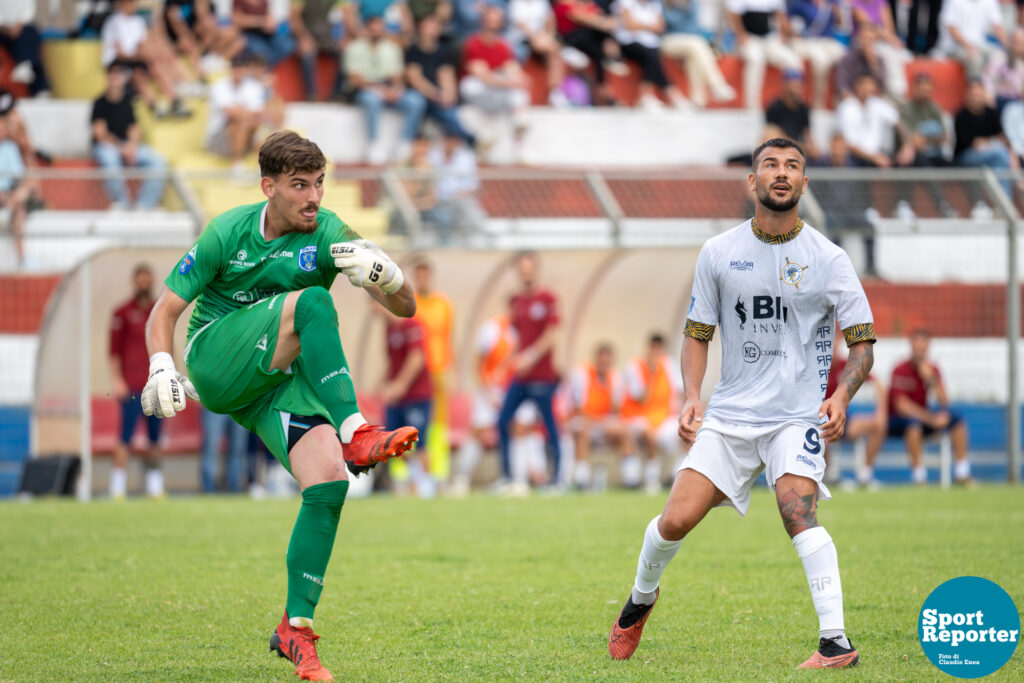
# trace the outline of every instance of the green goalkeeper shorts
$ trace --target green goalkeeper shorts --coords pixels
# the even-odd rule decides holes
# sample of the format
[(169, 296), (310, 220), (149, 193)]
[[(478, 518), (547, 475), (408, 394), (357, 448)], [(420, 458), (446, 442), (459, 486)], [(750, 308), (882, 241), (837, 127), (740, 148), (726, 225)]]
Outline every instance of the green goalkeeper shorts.
[(285, 294), (279, 294), (233, 312), (209, 323), (194, 334), (184, 351), (187, 374), (198, 392), (204, 407), (214, 412), (229, 415), (242, 426), (257, 434), (278, 460), (291, 472), (288, 454), (286, 423), (290, 415), (321, 416), (334, 426), (329, 413), (317, 397), (305, 371), (301, 354), (287, 371), (270, 368), (276, 344)]

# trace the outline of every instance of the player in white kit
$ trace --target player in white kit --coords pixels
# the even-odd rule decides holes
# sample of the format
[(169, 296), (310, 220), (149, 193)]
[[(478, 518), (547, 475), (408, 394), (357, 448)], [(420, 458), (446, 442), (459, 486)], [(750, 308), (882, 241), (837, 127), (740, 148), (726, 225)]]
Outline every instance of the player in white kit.
[[(798, 202), (807, 185), (804, 150), (787, 139), (771, 139), (755, 149), (749, 187), (758, 196), (754, 218), (706, 242), (698, 257), (682, 353), (684, 403), (679, 422), (679, 437), (693, 445), (679, 469), (663, 513), (648, 524), (632, 591), (609, 634), (609, 652), (614, 659), (627, 659), (634, 653), (659, 592), (659, 578), (687, 535), (715, 505), (731, 505), (743, 516), (749, 507), (751, 486), (763, 469), (776, 496), (783, 523), (804, 566), (820, 626), (818, 649), (801, 668), (852, 667), (860, 657), (846, 636), (837, 554), (831, 538), (815, 517), (818, 500), (832, 497), (822, 481), (825, 468), (823, 442), (837, 440), (843, 432), (847, 404), (868, 375), (873, 362), (874, 322), (864, 291), (845, 252), (798, 218)], [(722, 377), (705, 409), (700, 399), (710, 340), (716, 326), (721, 329)], [(849, 347), (849, 359), (836, 392), (823, 402), (832, 355), (833, 326), (839, 324)]]

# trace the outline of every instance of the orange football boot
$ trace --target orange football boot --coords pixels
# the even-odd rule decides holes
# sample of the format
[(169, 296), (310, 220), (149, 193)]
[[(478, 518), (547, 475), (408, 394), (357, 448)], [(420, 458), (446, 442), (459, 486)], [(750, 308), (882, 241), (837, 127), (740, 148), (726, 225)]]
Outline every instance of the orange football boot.
[(655, 591), (655, 601), (650, 605), (637, 605), (629, 598), (618, 616), (612, 625), (608, 642), (609, 653), (613, 659), (622, 660), (629, 659), (637, 648), (639, 644), (644, 626), (654, 606), (657, 602), (660, 592), (660, 588)]
[(856, 666), (859, 662), (859, 654), (853, 647), (847, 648), (840, 646), (835, 642), (839, 637), (833, 638), (821, 638), (819, 642), (819, 649), (807, 660), (801, 664), (799, 668), (810, 668), (814, 669), (825, 668), (840, 668)]
[(418, 439), (419, 434), (417, 428), (406, 426), (392, 431), (388, 431), (376, 425), (364, 424), (355, 431), (351, 443), (342, 443), (343, 459), (357, 467), (365, 467), (372, 468), (378, 463), (393, 457), (398, 457), (413, 448)]
[(323, 667), (319, 660), (316, 648), (316, 641), (321, 637), (308, 628), (295, 628), (290, 625), (287, 612), (270, 638), (270, 652), (276, 652), (281, 657), (290, 660), (295, 666), (295, 674), (301, 680), (333, 682), (333, 677), (330, 671)]

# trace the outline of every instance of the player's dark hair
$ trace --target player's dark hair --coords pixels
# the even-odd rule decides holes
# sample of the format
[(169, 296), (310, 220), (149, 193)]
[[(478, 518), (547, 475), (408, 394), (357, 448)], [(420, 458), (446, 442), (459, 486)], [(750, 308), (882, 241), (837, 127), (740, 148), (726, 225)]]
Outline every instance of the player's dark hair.
[(881, 87), (880, 81), (874, 73), (865, 72), (857, 75), (854, 80), (854, 87), (858, 83), (865, 80), (871, 80), (877, 87)]
[(142, 262), (135, 265), (133, 269), (133, 277), (137, 276), (141, 273), (145, 272), (146, 273), (152, 274), (152, 268), (146, 263)]
[(517, 263), (524, 259), (532, 260), (534, 263), (539, 264), (539, 255), (537, 251), (531, 250), (521, 250), (515, 254), (513, 262)]
[(598, 343), (595, 349), (595, 353), (599, 355), (599, 354), (603, 353), (614, 354), (612, 343), (605, 341)]
[(777, 148), (781, 149), (792, 148), (796, 150), (804, 159), (806, 164), (806, 155), (802, 147), (797, 143), (789, 139), (780, 137), (776, 137), (767, 140), (757, 147), (752, 154), (752, 168), (756, 170), (757, 165), (760, 154), (766, 149), (771, 148)]
[(930, 339), (932, 335), (931, 331), (926, 328), (920, 327), (912, 329), (909, 335), (910, 338), (922, 337)]
[(665, 342), (664, 336), (660, 333), (652, 333), (649, 338), (649, 345), (659, 345), (664, 346)]
[(323, 170), (327, 167), (324, 154), (316, 144), (292, 131), (283, 130), (271, 134), (260, 147), (258, 157), (261, 176), (275, 178), (283, 174), (309, 173)]
[(439, 21), (441, 21), (441, 19), (437, 12), (429, 12), (424, 15), (414, 20), (414, 25), (418, 33), (418, 31), (422, 23), (427, 20), (432, 19)]

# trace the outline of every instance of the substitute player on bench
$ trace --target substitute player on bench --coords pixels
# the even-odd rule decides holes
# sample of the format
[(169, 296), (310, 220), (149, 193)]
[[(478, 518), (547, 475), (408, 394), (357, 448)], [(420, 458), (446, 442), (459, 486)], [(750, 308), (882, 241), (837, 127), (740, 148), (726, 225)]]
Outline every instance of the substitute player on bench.
[[(847, 405), (868, 374), (873, 361), (874, 322), (864, 292), (847, 255), (824, 236), (798, 219), (797, 204), (807, 184), (803, 149), (787, 139), (771, 139), (755, 149), (748, 184), (758, 197), (754, 218), (706, 242), (698, 257), (682, 353), (684, 405), (679, 421), (679, 437), (693, 444), (678, 472), (663, 513), (651, 521), (646, 530), (634, 587), (608, 637), (611, 657), (624, 660), (634, 653), (659, 592), (659, 578), (687, 535), (715, 505), (727, 504), (746, 514), (752, 485), (762, 469), (775, 492), (785, 528), (804, 566), (820, 626), (818, 649), (801, 668), (852, 667), (860, 658), (845, 634), (838, 556), (831, 538), (815, 517), (818, 498), (831, 498), (822, 481), (824, 465), (822, 441), (835, 441), (843, 432)], [(700, 398), (710, 342), (716, 325), (722, 330), (722, 376), (705, 411)], [(839, 386), (830, 398), (823, 401), (831, 359), (833, 327), (837, 319), (851, 352)]]
[[(414, 295), (396, 264), (374, 245), (363, 240), (321, 204), (326, 160), (318, 146), (288, 130), (271, 135), (260, 149), (261, 188), (268, 201), (236, 208), (214, 218), (165, 281), (167, 287), (156, 303), (146, 329), (151, 371), (141, 399), (145, 413), (167, 418), (184, 409), (186, 394), (214, 412), (226, 413), (259, 436), (301, 485), (303, 500), (287, 551), (288, 590), (285, 614), (271, 638), (271, 649), (295, 663), (295, 673), (303, 680), (333, 681), (318, 659), (313, 622), (347, 489), (346, 462), (356, 473), (410, 449), (418, 432), (407, 426), (389, 433), (363, 420), (339, 336), (337, 312), (328, 290), (340, 271), (394, 314), (407, 317), (415, 313)], [(171, 356), (173, 331), (179, 317), (193, 298), (197, 303), (190, 320), (184, 356), (188, 377), (177, 371)]]

